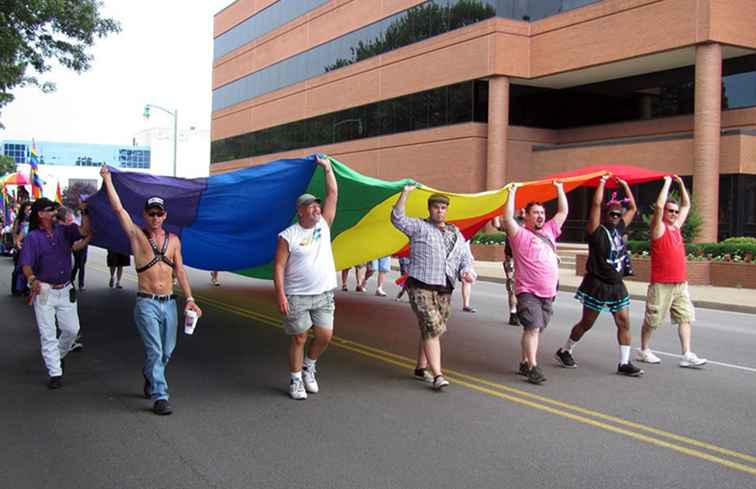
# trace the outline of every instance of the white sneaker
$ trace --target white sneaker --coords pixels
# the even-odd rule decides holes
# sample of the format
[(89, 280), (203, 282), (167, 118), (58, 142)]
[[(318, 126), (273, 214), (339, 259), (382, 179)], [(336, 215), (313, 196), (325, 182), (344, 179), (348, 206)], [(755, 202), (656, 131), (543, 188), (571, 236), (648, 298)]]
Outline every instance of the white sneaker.
[(290, 382), (289, 390), (289, 394), (292, 399), (299, 400), (303, 400), (307, 399), (307, 394), (304, 386), (302, 381), (293, 379)]
[(439, 391), (448, 386), (449, 382), (442, 376), (444, 375), (439, 375), (434, 378), (434, 380), (432, 386), (433, 390)]
[(304, 366), (302, 370), (302, 375), (305, 389), (309, 393), (319, 393), (319, 387), (315, 376), (316, 370), (314, 365), (311, 367)]
[(661, 364), (661, 359), (654, 354), (650, 349), (642, 350), (643, 349), (638, 349), (637, 361), (645, 363), (654, 364)]
[(383, 289), (382, 288), (378, 288), (375, 293), (375, 295), (380, 297), (384, 297), (387, 295)]
[(706, 364), (707, 360), (698, 357), (694, 352), (688, 352), (683, 355), (682, 359), (679, 363), (680, 367), (689, 368), (695, 368), (700, 367)]

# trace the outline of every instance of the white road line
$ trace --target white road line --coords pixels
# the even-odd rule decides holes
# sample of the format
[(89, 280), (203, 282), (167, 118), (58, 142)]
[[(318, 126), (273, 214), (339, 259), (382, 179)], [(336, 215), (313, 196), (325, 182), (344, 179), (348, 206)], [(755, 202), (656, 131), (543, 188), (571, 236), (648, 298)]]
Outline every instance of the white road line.
[[(746, 371), (756, 373), (756, 368), (747, 367), (731, 364), (709, 360), (707, 360), (707, 364), (710, 364), (732, 368)], [(682, 355), (664, 352), (656, 350), (651, 350), (655, 353), (660, 355), (672, 357), (677, 358), (682, 358)]]

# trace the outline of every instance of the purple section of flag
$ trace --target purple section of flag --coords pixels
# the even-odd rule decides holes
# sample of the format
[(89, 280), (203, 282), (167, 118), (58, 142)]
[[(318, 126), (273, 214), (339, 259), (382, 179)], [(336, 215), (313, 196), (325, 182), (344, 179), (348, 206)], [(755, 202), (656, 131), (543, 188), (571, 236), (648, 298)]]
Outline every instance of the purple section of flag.
[[(144, 227), (144, 206), (147, 199), (155, 196), (163, 198), (166, 203), (167, 218), (164, 227), (171, 232), (180, 236), (184, 227), (194, 222), (200, 197), (207, 187), (207, 178), (186, 179), (120, 171), (111, 167), (112, 178), (114, 185), (124, 207), (138, 227)], [(122, 253), (131, 253), (128, 239), (112, 209), (103, 187), (98, 192), (87, 199), (89, 211), (94, 233), (92, 244)]]

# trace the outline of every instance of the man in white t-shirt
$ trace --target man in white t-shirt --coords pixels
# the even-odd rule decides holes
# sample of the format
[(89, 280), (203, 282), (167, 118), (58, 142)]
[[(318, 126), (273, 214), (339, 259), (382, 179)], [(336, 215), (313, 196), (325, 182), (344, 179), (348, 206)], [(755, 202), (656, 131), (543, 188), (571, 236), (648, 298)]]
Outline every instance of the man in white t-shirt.
[[(289, 394), (293, 399), (302, 400), (307, 399), (307, 393), (317, 393), (319, 389), (316, 379), (316, 362), (331, 341), (333, 330), (333, 318), (335, 307), (333, 290), (337, 287), (335, 266), (331, 246), (330, 226), (335, 218), (337, 202), (337, 183), (330, 161), (321, 153), (315, 156), (318, 164), (324, 170), (326, 196), (321, 208), (321, 200), (310, 194), (303, 194), (296, 200), (298, 221), (279, 234), (274, 267), (274, 282), (279, 310), (284, 316), (284, 331), (292, 337), (289, 352), (290, 379)], [(314, 338), (309, 347), (306, 358), (304, 352), (309, 328), (313, 328)]]

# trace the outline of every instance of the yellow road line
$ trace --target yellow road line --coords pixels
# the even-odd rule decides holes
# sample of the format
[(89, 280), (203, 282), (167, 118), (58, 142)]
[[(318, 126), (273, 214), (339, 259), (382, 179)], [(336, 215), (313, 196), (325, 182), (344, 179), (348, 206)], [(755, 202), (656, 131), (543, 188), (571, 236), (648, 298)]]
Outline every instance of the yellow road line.
[[(665, 448), (696, 458), (701, 459), (756, 476), (756, 468), (694, 449), (656, 438), (605, 422), (606, 421), (647, 433), (756, 464), (756, 457), (676, 434), (575, 405), (567, 403), (450, 369), (446, 369), (446, 376), (457, 384), (490, 396), (506, 400), (608, 431), (623, 435), (646, 443)], [(415, 365), (414, 359), (335, 336), (332, 341), (333, 346), (403, 368), (413, 369)], [(260, 322), (266, 325), (282, 329), (282, 322), (280, 318), (216, 300), (204, 295), (194, 294), (194, 297), (219, 309)], [(136, 280), (132, 274), (124, 274), (129, 280)]]

